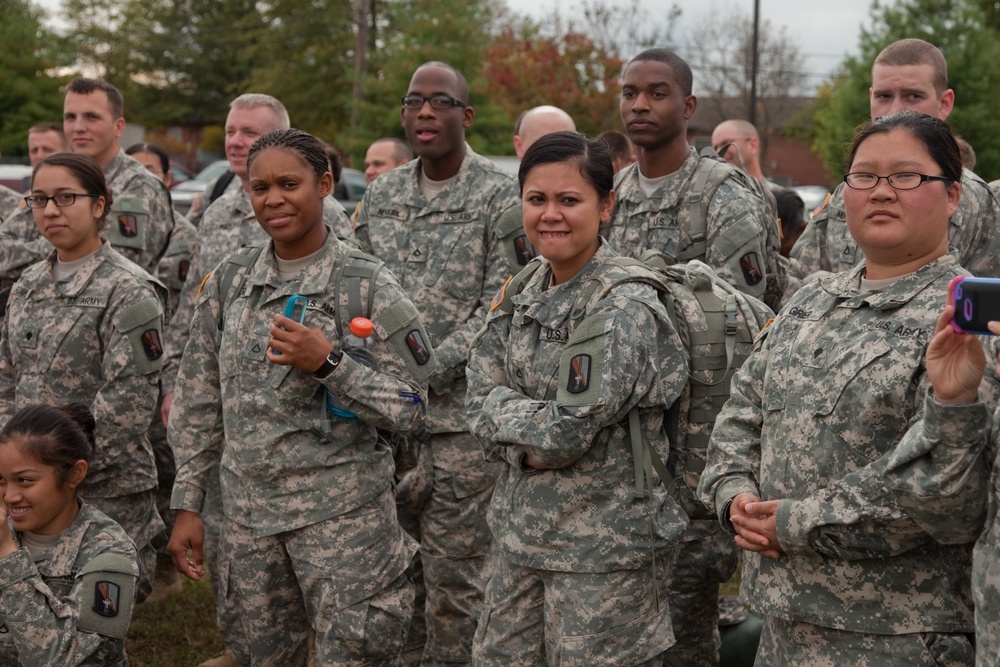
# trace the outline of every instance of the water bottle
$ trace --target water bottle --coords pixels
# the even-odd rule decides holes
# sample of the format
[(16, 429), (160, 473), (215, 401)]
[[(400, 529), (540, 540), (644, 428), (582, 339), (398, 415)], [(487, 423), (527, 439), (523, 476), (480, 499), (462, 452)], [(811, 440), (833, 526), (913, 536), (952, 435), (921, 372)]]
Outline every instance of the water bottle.
[[(370, 348), (371, 343), (370, 338), (373, 331), (373, 323), (368, 318), (356, 317), (351, 320), (348, 334), (342, 337), (342, 350), (345, 355), (350, 357), (359, 363), (369, 368), (373, 368), (374, 357)], [(346, 408), (334, 393), (326, 389), (326, 410), (337, 418), (345, 420), (357, 420), (356, 414)]]

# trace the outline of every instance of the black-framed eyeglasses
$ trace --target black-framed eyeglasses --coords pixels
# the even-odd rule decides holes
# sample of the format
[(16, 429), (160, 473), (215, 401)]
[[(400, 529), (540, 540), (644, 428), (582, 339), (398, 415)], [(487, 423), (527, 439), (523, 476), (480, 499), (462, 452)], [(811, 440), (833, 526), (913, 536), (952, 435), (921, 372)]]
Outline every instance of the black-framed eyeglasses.
[(77, 197), (88, 197), (93, 198), (100, 197), (101, 195), (85, 193), (59, 193), (51, 197), (38, 195), (33, 195), (24, 197), (25, 202), (29, 208), (38, 209), (42, 209), (46, 207), (49, 201), (53, 201), (57, 207), (61, 208), (70, 206), (74, 204)]
[(432, 108), (438, 110), (444, 110), (456, 106), (465, 108), (468, 105), (457, 99), (447, 95), (442, 95), (425, 96), (414, 94), (403, 96), (401, 100), (403, 108), (411, 110), (416, 110), (421, 109), (425, 102), (429, 102)]
[(938, 181), (950, 183), (955, 180), (944, 176), (927, 175), (913, 172), (902, 172), (881, 176), (864, 172), (852, 172), (844, 175), (844, 181), (850, 188), (858, 190), (869, 190), (875, 188), (882, 179), (886, 180), (892, 188), (899, 190), (912, 190), (929, 181)]

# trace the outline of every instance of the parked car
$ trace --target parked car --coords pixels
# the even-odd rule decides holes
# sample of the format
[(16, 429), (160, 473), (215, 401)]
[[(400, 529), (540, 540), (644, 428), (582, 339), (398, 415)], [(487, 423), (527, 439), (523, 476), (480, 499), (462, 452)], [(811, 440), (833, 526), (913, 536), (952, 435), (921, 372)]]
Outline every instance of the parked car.
[(349, 215), (353, 215), (355, 209), (357, 205), (362, 199), (366, 189), (366, 185), (363, 172), (355, 169), (347, 168), (342, 168), (341, 177), (334, 191), (334, 197), (342, 204)]
[(24, 192), (29, 185), (32, 169), (29, 165), (15, 164), (0, 164), (0, 184), (1, 184), (17, 192)]
[(174, 206), (181, 214), (187, 214), (194, 199), (204, 192), (216, 179), (229, 170), (229, 164), (227, 160), (223, 159), (212, 162), (192, 178), (176, 185), (171, 191), (171, 195)]
[(824, 204), (827, 196), (831, 191), (827, 186), (814, 185), (800, 185), (792, 188), (799, 196), (805, 205), (805, 209), (807, 220), (810, 219), (817, 209)]
[(175, 187), (181, 183), (191, 180), (194, 176), (193, 172), (182, 165), (176, 163), (172, 161), (170, 163), (170, 171), (172, 179), (172, 187)]

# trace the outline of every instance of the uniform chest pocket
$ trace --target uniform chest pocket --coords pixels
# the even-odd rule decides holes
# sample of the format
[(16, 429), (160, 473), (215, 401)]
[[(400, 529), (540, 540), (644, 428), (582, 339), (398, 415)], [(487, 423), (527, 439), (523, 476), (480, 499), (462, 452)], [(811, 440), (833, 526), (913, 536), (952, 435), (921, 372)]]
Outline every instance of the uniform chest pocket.
[(865, 342), (831, 359), (822, 378), (823, 389), (817, 393), (813, 403), (813, 412), (827, 428), (868, 459), (873, 461), (881, 457), (898, 439), (912, 417), (916, 389), (912, 382), (912, 373), (918, 361), (896, 350), (884, 340)]
[(452, 296), (465, 300), (478, 300), (481, 295), (486, 251), (482, 222), (477, 218), (459, 221), (445, 220), (426, 226), (412, 235), (412, 242), (426, 249), (428, 257), (423, 280), (425, 287), (435, 287)]
[(675, 259), (681, 250), (681, 236), (677, 217), (661, 214), (649, 222), (645, 248), (658, 250)]
[[(54, 317), (40, 317), (36, 319), (25, 317), (23, 322), (11, 327), (12, 353), (17, 355), (14, 360), (15, 365), (38, 372), (47, 371), (64, 346), (71, 345), (76, 349), (92, 351), (100, 349), (100, 343), (97, 339), (96, 324), (88, 329), (85, 325), (87, 319), (97, 319), (98, 313), (88, 312), (93, 309), (79, 309), (61, 308), (56, 310)], [(39, 340), (44, 335), (44, 341)]]

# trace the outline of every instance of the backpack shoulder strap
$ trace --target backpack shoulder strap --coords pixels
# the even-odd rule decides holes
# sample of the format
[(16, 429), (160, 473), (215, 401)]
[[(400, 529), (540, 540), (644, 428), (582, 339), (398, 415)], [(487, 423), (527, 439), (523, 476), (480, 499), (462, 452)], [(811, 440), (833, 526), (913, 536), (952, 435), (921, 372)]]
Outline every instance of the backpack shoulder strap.
[[(242, 290), (250, 267), (254, 264), (263, 250), (264, 245), (239, 248), (237, 252), (228, 257), (222, 267), (220, 289), (219, 293), (222, 307), (222, 316), (219, 321), (218, 328), (220, 333), (225, 329), (225, 313), (228, 307)], [(236, 285), (236, 290), (232, 289), (238, 275), (240, 280)]]
[(343, 335), (342, 326), (346, 326), (356, 317), (371, 317), (375, 290), (371, 288), (384, 265), (380, 260), (357, 249), (352, 248), (343, 262), (339, 262), (334, 268), (334, 284), (337, 291), (335, 302), (339, 313), (347, 313), (347, 318), (339, 317), (335, 318), (339, 334)]
[[(709, 189), (711, 176), (718, 166), (726, 163), (716, 155), (708, 154), (704, 152), (698, 158), (698, 165), (692, 181), (692, 185), (687, 194), (687, 204), (689, 212), (690, 228), (690, 235), (693, 242), (691, 247), (677, 257), (677, 261), (684, 261), (691, 258), (704, 256), (706, 249), (707, 208), (702, 195)], [(716, 189), (720, 183), (715, 183)]]
[(490, 306), (490, 312), (498, 310), (506, 314), (513, 313), (514, 306), (512, 300), (514, 296), (520, 294), (526, 284), (542, 265), (542, 258), (536, 257), (530, 261), (520, 272), (510, 277), (495, 295)]

